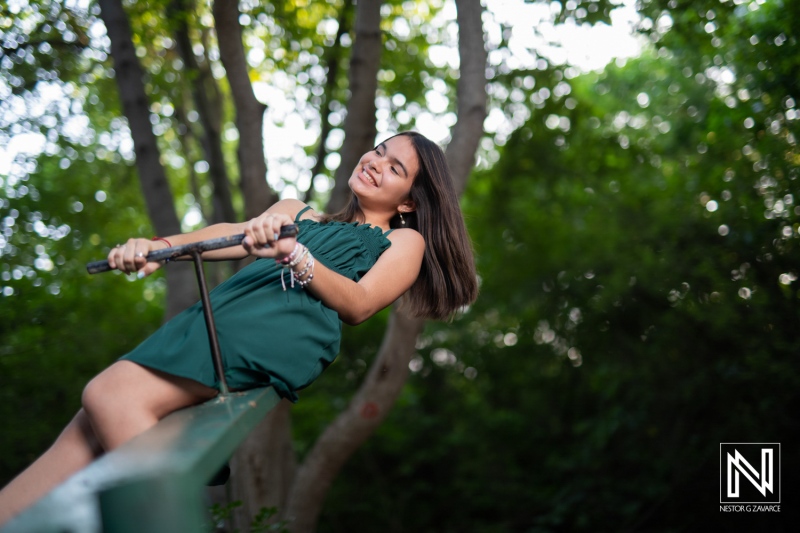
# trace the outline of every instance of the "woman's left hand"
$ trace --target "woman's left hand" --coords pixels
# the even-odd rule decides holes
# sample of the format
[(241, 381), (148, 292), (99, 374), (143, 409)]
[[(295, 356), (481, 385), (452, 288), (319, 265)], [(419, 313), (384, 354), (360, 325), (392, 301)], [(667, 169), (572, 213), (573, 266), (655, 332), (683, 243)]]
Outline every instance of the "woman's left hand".
[(285, 214), (265, 212), (265, 213), (247, 222), (244, 229), (245, 239), (241, 242), (244, 249), (253, 256), (280, 260), (290, 255), (294, 249), (296, 242), (296, 238), (289, 238), (277, 239), (282, 226), (294, 224), (292, 218)]

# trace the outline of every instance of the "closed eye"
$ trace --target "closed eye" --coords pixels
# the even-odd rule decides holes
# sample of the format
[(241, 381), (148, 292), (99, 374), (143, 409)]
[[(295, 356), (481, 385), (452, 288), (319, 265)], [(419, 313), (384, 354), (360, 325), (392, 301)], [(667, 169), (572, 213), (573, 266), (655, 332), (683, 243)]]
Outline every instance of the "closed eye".
[[(398, 176), (403, 175), (408, 178), (408, 172), (406, 168), (401, 161), (400, 161), (395, 157), (389, 157), (390, 162), (397, 164), (402, 170), (402, 173), (396, 169), (398, 168), (394, 166), (390, 167), (391, 171)], [(374, 152), (380, 157), (384, 157), (385, 149), (385, 144), (381, 143), (376, 147), (374, 148)], [(381, 153), (381, 150), (384, 150), (384, 153)]]

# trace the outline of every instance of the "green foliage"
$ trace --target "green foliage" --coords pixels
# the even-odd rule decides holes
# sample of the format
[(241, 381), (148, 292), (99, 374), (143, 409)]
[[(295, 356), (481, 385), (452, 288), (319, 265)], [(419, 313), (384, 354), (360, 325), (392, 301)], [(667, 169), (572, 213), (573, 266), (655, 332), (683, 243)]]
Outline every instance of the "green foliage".
[[(651, 1), (642, 3), (654, 48), (638, 60), (591, 75), (541, 59), (534, 70), (516, 70), (509, 66), (508, 27), (493, 46), (488, 72), (491, 103), (519, 127), (513, 135), (487, 138), (482, 156), (495, 165), (474, 175), (463, 203), (476, 248), (483, 292), (480, 301), (451, 324), (430, 325), (418, 344), (411, 379), (390, 418), (350, 462), (328, 498), (319, 531), (540, 531), (697, 530), (712, 522), (735, 530), (716, 510), (719, 442), (784, 442), (784, 473), (797, 471), (798, 323), (798, 85), (798, 2)], [(0, 375), (4, 376), (0, 397), (0, 484), (32, 460), (75, 412), (86, 380), (133, 346), (159, 323), (163, 285), (159, 277), (133, 283), (114, 275), (88, 277), (82, 267), (131, 233), (151, 234), (138, 189), (127, 128), (120, 116), (106, 39), (97, 29), (97, 7), (34, 1), (0, 7), (0, 148), (27, 133), (42, 135), (43, 150), (20, 151), (0, 182)], [(206, 4), (170, 17), (165, 2), (126, 4), (147, 80), (153, 122), (181, 215), (193, 207), (208, 213), (211, 195), (204, 172), (193, 172), (203, 155), (188, 88), (202, 74), (219, 97), (218, 118), (223, 131), (231, 133), (232, 111), (214, 52), (213, 22)], [(333, 31), (342, 20), (353, 31), (351, 2), (242, 2), (245, 43), (254, 81), (284, 94), (310, 130), (320, 123), (320, 111), (330, 103), (333, 150), (348, 94), (346, 79), (351, 33)], [(455, 84), (453, 65), (431, 61), (431, 45), (452, 42), (455, 28), (437, 23), (445, 4), (391, 1), (383, 6), (385, 41), (378, 106), (380, 130), (413, 127), (428, 105), (428, 91), (450, 96), (446, 106), (431, 115), (444, 124), (453, 119)], [(386, 321), (385, 312), (359, 328), (346, 328), (340, 357), (294, 408), (295, 447), (300, 458), (352, 396), (379, 346)], [(201, 73), (187, 74), (174, 47), (174, 22), (185, 15)], [(612, 2), (565, 2), (558, 20), (607, 21)], [(789, 531), (788, 513), (775, 516), (737, 516), (737, 529)], [(275, 510), (264, 509), (250, 527), (281, 530), (286, 524), (267, 525)], [(334, 61), (340, 68), (330, 93), (322, 85)], [(234, 161), (235, 135), (225, 137), (226, 159)], [(294, 152), (282, 159), (288, 165), (310, 166)], [(216, 521), (224, 520), (239, 504), (215, 509)], [(338, 38), (342, 53), (325, 55)], [(277, 124), (288, 115), (272, 109)]]
[[(27, 183), (28, 189), (37, 193), (7, 200), (9, 207), (0, 209), (0, 219), (15, 216), (15, 223), (6, 234), (6, 245), (0, 261), (1, 285), (5, 291), (0, 309), (0, 372), (4, 377), (0, 397), (0, 416), (4, 422), (0, 437), (0, 446), (5, 452), (0, 459), (0, 479), (7, 480), (41, 453), (80, 406), (80, 393), (88, 379), (133, 347), (161, 321), (164, 288), (160, 275), (142, 282), (130, 283), (121, 275), (89, 276), (85, 271), (86, 262), (103, 258), (111, 246), (127, 235), (126, 228), (140, 228), (144, 233), (150, 225), (137, 208), (137, 184), (132, 180), (113, 188), (102, 173), (91, 176), (103, 167), (96, 162), (92, 173), (81, 160), (71, 165), (75, 173), (66, 175), (58, 159), (42, 157)], [(109, 191), (103, 203), (95, 199), (96, 191)]]
[(3, 44), (0, 60), (0, 146), (5, 150), (0, 178), (0, 368), (4, 377), (0, 405), (3, 428), (0, 432), (0, 485), (42, 453), (79, 408), (81, 389), (91, 377), (132, 348), (159, 324), (163, 311), (164, 285), (160, 275), (132, 284), (119, 275), (88, 276), (84, 264), (105, 257), (110, 247), (134, 233), (153, 235), (144, 211), (127, 128), (120, 118), (114, 81), (104, 62), (108, 59), (98, 35), (90, 30), (98, 23), (96, 6), (68, 9), (54, 2), (30, 2), (18, 13), (21, 3), (3, 4), (0, 20)]
[[(288, 522), (284, 520), (270, 523), (271, 519), (279, 512), (276, 507), (263, 507), (253, 518), (247, 531), (251, 533), (271, 532), (288, 533), (286, 526)], [(225, 525), (227, 521), (231, 520), (237, 508), (242, 507), (242, 502), (238, 500), (224, 505), (215, 504), (210, 508), (211, 520), (211, 531), (216, 532), (237, 533), (241, 532), (238, 528), (228, 529)]]
[[(127, 284), (119, 275), (87, 277), (84, 263), (104, 257), (110, 247), (132, 234), (153, 235), (139, 191), (130, 136), (119, 106), (109, 47), (96, 3), (82, 4), (19, 0), (0, 6), (0, 148), (15, 156), (9, 169), (0, 169), (0, 289), (3, 305), (0, 309), (0, 368), (4, 376), (0, 446), (7, 452), (0, 461), (1, 484), (43, 451), (78, 408), (82, 387), (94, 375), (152, 331), (159, 323), (164, 287), (160, 276)], [(137, 54), (144, 71), (153, 127), (181, 218), (192, 208), (206, 216), (211, 210), (211, 189), (203, 170), (202, 132), (191, 97), (191, 84), (202, 78), (216, 99), (217, 120), (224, 134), (226, 157), (235, 178), (233, 113), (215, 47), (212, 18), (208, 4), (180, 7), (180, 2), (125, 3)], [(353, 2), (242, 3), (243, 37), (253, 81), (283, 94), (312, 130), (324, 105), (330, 103), (336, 125), (340, 124), (348, 94), (346, 78), (353, 27)], [(386, 68), (381, 75), (385, 106), (408, 112), (410, 127), (425, 103), (422, 80), (428, 89), (441, 72), (427, 62), (428, 43), (443, 39), (443, 30), (428, 24), (444, 4), (417, 5), (391, 1), (385, 6)], [(316, 432), (357, 385), (376, 347), (386, 317), (347, 335), (343, 347), (350, 356), (331, 370), (334, 401), (309, 399), (307, 405), (320, 407), (306, 424)], [(189, 72), (176, 51), (176, 23), (186, 21), (200, 72)], [(340, 67), (332, 93), (323, 95), (327, 61), (336, 61)], [(296, 152), (284, 158), (287, 165), (310, 167)], [(324, 53), (340, 38), (344, 53), (328, 57)], [(301, 453), (313, 440), (313, 432), (297, 442)], [(270, 116), (280, 124), (286, 108)], [(405, 16), (413, 23), (406, 33), (401, 22)], [(347, 27), (337, 35), (340, 20)], [(281, 183), (296, 184), (290, 177)]]
[[(431, 327), (419, 344), (412, 379), (389, 420), (353, 460), (329, 497), (320, 531), (541, 531), (698, 530), (712, 524), (729, 531), (791, 531), (789, 514), (727, 517), (718, 513), (719, 442), (784, 442), (783, 473), (798, 468), (796, 412), (800, 398), (800, 342), (795, 334), (800, 311), (798, 286), (797, 134), (792, 87), (773, 85), (757, 77), (714, 78), (716, 70), (695, 70), (685, 48), (649, 53), (625, 66), (581, 76), (552, 69), (536, 74), (536, 85), (562, 89), (536, 103), (529, 121), (507, 140), (497, 165), (472, 177), (464, 206), (477, 250), (482, 296), (471, 310), (452, 324)], [(751, 71), (741, 55), (736, 71)], [(771, 79), (791, 79), (775, 67)], [(784, 500), (793, 489), (784, 485)]]

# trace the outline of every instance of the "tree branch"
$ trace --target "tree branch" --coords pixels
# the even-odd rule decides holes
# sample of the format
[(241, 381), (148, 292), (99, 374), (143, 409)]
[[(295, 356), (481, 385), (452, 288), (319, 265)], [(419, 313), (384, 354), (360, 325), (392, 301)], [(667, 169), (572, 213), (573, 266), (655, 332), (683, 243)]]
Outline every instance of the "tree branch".
[(236, 111), (236, 124), (239, 134), (239, 144), (237, 152), (240, 170), (240, 185), (244, 200), (245, 220), (258, 216), (278, 199), (266, 182), (267, 167), (264, 153), (263, 130), (263, 121), (266, 105), (257, 100), (253, 91), (249, 76), (239, 19), (238, 0), (215, 0), (213, 7), (220, 57), (227, 74)]
[(343, 208), (349, 197), (348, 177), (362, 155), (373, 147), (377, 131), (375, 123), (377, 82), (382, 47), (380, 25), (381, 0), (360, 0), (356, 5), (355, 35), (350, 64), (349, 81), (351, 94), (344, 123), (345, 139), (340, 153), (341, 161), (335, 175), (335, 183), (326, 210), (330, 213), (336, 212)]
[(353, 6), (353, 0), (346, 0), (340, 12), (338, 19), (338, 29), (334, 44), (325, 51), (324, 61), (327, 66), (327, 75), (323, 95), (324, 101), (320, 104), (321, 126), (320, 140), (316, 152), (316, 161), (311, 173), (312, 180), (302, 199), (307, 203), (312, 199), (314, 190), (313, 185), (313, 178), (323, 171), (324, 165), (324, 159), (327, 153), (326, 142), (332, 128), (330, 120), (331, 104), (334, 100), (334, 93), (336, 89), (339, 69), (343, 49), (341, 41), (343, 35), (349, 32), (348, 20)]
[(327, 427), (315, 444), (298, 470), (293, 483), (285, 516), (290, 522), (291, 530), (295, 533), (314, 531), (326, 495), (333, 481), (347, 460), (367, 439), (382, 422), (396, 401), (408, 376), (408, 364), (415, 351), (415, 342), (424, 325), (424, 320), (409, 318), (392, 309), (388, 327), (377, 357), (363, 383), (347, 408)]
[[(395, 403), (408, 376), (408, 364), (415, 351), (416, 339), (423, 329), (425, 320), (406, 317), (393, 307), (383, 342), (366, 378), (349, 405), (322, 434), (298, 470), (290, 494), (285, 518), (290, 519), (293, 533), (305, 533), (314, 531), (326, 495), (333, 481), (347, 460), (381, 423)], [(474, 155), (483, 131), (483, 122), (486, 116), (485, 70), (487, 59), (483, 36), (480, 0), (457, 0), (459, 31), (459, 51), (461, 58), (461, 73), (457, 90), (459, 116), (446, 153), (457, 191), (462, 193), (474, 163)]]
[[(144, 88), (143, 73), (135, 53), (128, 19), (120, 0), (99, 0), (101, 15), (109, 36), (116, 79), (123, 110), (128, 122), (134, 144), (139, 179), (148, 213), (157, 234), (168, 235), (179, 233), (181, 228), (165, 172), (160, 162), (160, 152), (149, 120), (150, 112), (148, 98)], [(197, 300), (196, 289), (193, 284), (191, 264), (175, 264), (165, 271), (168, 295), (165, 317), (170, 318)]]
[(222, 150), (220, 124), (213, 107), (206, 88), (210, 76), (205, 75), (200, 69), (194, 54), (189, 34), (188, 20), (189, 12), (186, 0), (171, 0), (168, 6), (168, 16), (173, 23), (177, 50), (184, 64), (184, 69), (187, 74), (194, 102), (203, 127), (202, 143), (209, 166), (209, 173), (214, 189), (214, 222), (235, 222), (237, 218), (231, 199), (230, 184)]
[(459, 36), (460, 75), (457, 87), (457, 122), (454, 126), (450, 142), (446, 151), (447, 160), (453, 176), (457, 193), (462, 194), (475, 162), (475, 156), (483, 131), (483, 123), (487, 115), (486, 79), (485, 75), (488, 55), (485, 46), (481, 17), (483, 9), (479, 0), (456, 0)]

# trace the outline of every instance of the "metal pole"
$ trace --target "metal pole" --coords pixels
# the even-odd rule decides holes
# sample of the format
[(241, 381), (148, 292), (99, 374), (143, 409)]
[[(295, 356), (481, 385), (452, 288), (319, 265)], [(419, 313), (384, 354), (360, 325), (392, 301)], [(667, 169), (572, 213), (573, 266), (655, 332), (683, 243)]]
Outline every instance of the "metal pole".
[(200, 251), (194, 250), (190, 252), (194, 263), (199, 286), (206, 325), (213, 359), (216, 372), (220, 382), (220, 389), (221, 395), (228, 395), (229, 391), (226, 379), (224, 373), (224, 369), (209, 296), (207, 288), (201, 255)]

